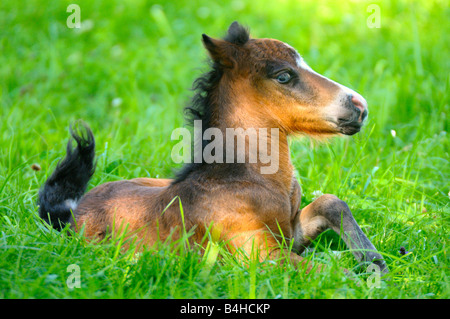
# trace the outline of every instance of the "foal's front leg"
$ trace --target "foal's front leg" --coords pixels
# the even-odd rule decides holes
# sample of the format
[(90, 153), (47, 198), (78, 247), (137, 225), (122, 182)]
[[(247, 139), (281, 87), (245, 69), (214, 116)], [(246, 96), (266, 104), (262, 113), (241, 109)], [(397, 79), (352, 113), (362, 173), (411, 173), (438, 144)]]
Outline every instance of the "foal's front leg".
[(294, 232), (294, 248), (300, 253), (321, 233), (329, 227), (339, 234), (352, 252), (358, 262), (372, 262), (379, 266), (382, 273), (387, 273), (388, 269), (382, 256), (379, 254), (374, 246), (363, 232), (353, 217), (351, 212), (347, 204), (333, 195), (326, 194), (321, 196), (313, 202), (302, 209), (300, 213), (296, 216)]

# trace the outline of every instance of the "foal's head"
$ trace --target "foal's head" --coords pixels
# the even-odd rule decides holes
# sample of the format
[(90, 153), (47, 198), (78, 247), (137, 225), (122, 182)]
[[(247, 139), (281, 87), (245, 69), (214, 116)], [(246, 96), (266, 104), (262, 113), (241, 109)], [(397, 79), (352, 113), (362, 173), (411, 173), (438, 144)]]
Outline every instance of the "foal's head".
[(353, 135), (359, 131), (368, 113), (366, 100), (359, 94), (313, 71), (305, 62), (296, 50), (287, 44), (274, 39), (250, 39), (249, 32), (235, 21), (230, 27), (224, 39), (214, 39), (203, 34), (204, 44), (214, 62), (215, 78), (216, 83), (209, 86), (209, 104), (228, 104), (227, 108), (209, 112), (211, 117), (216, 113), (227, 113), (230, 118), (234, 118), (234, 124), (244, 126), (249, 120), (252, 127), (278, 127), (286, 133), (304, 133), (315, 136), (324, 136), (342, 133), (348, 135)]

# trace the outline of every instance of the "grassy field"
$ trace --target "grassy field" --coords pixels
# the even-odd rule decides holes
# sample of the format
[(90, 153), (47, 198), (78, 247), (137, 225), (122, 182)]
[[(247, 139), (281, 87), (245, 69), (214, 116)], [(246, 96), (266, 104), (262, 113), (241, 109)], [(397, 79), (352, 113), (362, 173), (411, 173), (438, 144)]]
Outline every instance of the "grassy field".
[[(152, 1), (21, 1), (1, 0), (0, 8), (0, 298), (450, 298), (449, 271), (449, 141), (448, 126), (450, 71), (450, 12), (447, 1), (241, 1), (219, 2), (191, 0), (156, 3)], [(139, 177), (171, 177), (177, 166), (171, 161), (171, 130), (183, 125), (182, 110), (192, 94), (191, 83), (205, 68), (206, 55), (200, 41), (202, 32), (219, 38), (234, 19), (249, 26), (253, 36), (277, 38), (294, 46), (316, 71), (358, 91), (368, 100), (370, 112), (368, 124), (357, 136), (333, 139), (329, 144), (313, 144), (306, 138), (291, 141), (291, 153), (303, 191), (302, 207), (312, 201), (317, 191), (335, 194), (347, 202), (364, 231), (386, 258), (391, 271), (378, 289), (368, 284), (369, 275), (361, 270), (338, 236), (327, 231), (314, 242), (315, 250), (307, 255), (313, 261), (329, 265), (321, 274), (308, 274), (291, 266), (252, 262), (249, 267), (243, 266), (224, 252), (219, 259), (215, 253), (222, 248), (214, 245), (205, 256), (169, 243), (137, 256), (132, 251), (120, 252), (120, 239), (102, 245), (87, 243), (81, 236), (49, 230), (38, 218), (36, 203), (38, 190), (64, 154), (69, 124), (80, 117), (89, 123), (96, 136), (98, 166), (89, 188), (110, 181)], [(76, 2), (81, 8), (82, 29), (71, 29), (66, 26), (67, 6)], [(380, 28), (369, 28), (367, 6), (374, 2), (380, 10)], [(70, 289), (66, 282), (71, 274), (67, 267), (73, 264), (79, 267), (81, 288)], [(340, 271), (340, 266), (355, 270), (356, 278), (350, 279)], [(31, 168), (36, 162), (43, 169), (36, 171)], [(402, 246), (410, 253), (403, 255), (398, 252)], [(339, 260), (331, 251), (341, 251)]]

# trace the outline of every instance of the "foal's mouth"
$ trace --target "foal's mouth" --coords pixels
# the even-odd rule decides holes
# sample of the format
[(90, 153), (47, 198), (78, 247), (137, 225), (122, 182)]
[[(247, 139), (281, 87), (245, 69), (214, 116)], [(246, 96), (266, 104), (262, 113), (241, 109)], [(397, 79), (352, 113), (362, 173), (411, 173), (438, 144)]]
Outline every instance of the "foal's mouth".
[(350, 108), (350, 112), (337, 118), (337, 121), (333, 123), (337, 126), (340, 133), (347, 135), (353, 135), (359, 132), (364, 124), (368, 116), (368, 112), (367, 108), (363, 108), (355, 107), (353, 103), (349, 105), (346, 105), (348, 111)]
[(328, 119), (328, 122), (332, 123), (336, 128), (337, 131), (342, 134), (347, 135), (353, 135), (359, 132), (364, 125), (365, 119), (367, 118), (367, 114), (368, 113), (364, 112), (366, 114), (361, 114), (358, 112), (354, 112), (348, 117), (339, 117), (337, 120), (333, 119), (334, 120)]
[(362, 126), (363, 126), (362, 123), (354, 122), (343, 125), (339, 125), (338, 124), (339, 132), (345, 135), (353, 135), (359, 132), (360, 131)]
[(361, 112), (363, 113), (357, 112), (353, 113), (349, 118), (338, 118), (337, 122), (333, 122), (337, 127), (340, 133), (341, 133), (345, 135), (353, 135), (359, 132), (364, 124), (365, 120), (367, 117), (367, 111)]

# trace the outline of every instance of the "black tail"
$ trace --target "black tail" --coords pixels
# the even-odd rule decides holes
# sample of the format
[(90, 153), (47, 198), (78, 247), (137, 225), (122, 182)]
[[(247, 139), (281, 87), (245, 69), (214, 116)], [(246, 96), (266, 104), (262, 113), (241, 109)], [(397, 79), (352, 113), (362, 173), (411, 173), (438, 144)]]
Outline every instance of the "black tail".
[(72, 213), (75, 209), (78, 202), (85, 192), (89, 181), (95, 170), (95, 165), (94, 161), (95, 153), (95, 142), (93, 134), (89, 127), (84, 122), (78, 122), (75, 128), (70, 127), (70, 133), (72, 137), (78, 145), (73, 149), (71, 139), (68, 143), (66, 156), (57, 166), (55, 170), (42, 187), (39, 192), (38, 204), (40, 217), (56, 229), (61, 230), (64, 226), (70, 220)]

